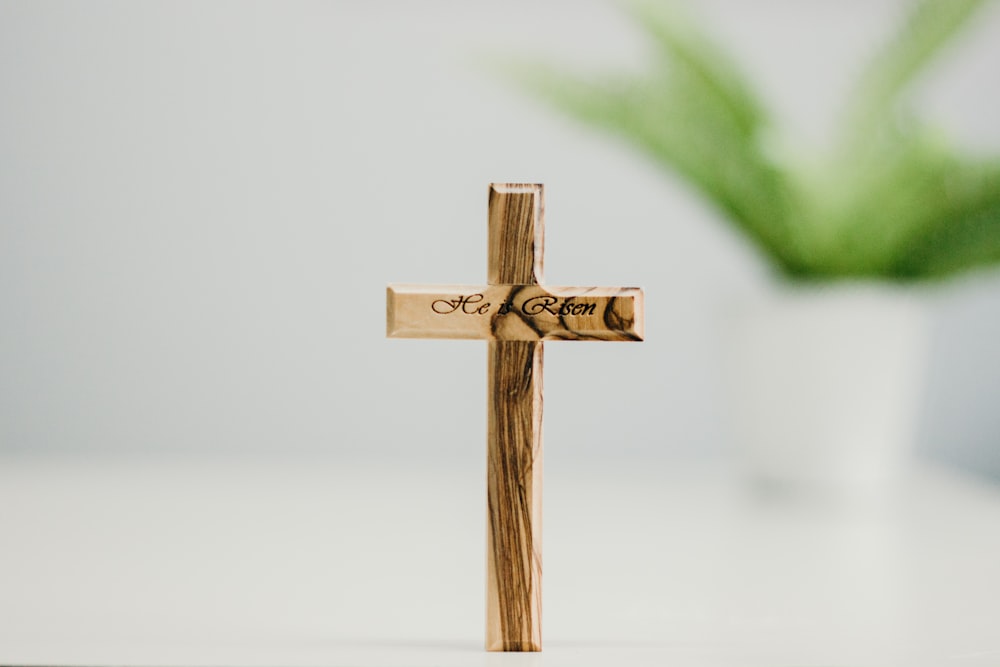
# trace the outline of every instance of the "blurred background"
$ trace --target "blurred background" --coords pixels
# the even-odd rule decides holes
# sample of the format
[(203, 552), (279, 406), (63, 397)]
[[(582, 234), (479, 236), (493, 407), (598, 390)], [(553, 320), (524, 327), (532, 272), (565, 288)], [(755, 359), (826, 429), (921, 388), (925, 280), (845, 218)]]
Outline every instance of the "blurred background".
[[(485, 279), (486, 188), (490, 181), (532, 181), (546, 184), (546, 280), (552, 284), (638, 285), (646, 289), (647, 341), (641, 345), (549, 345), (546, 351), (546, 455), (551, 466), (580, 457), (603, 462), (612, 474), (694, 458), (727, 460), (734, 454), (718, 352), (727, 307), (771, 290), (772, 277), (757, 253), (693, 192), (627, 147), (565, 119), (487, 72), (484, 59), (526, 54), (579, 69), (642, 66), (650, 46), (615, 4), (593, 0), (466, 2), (129, 3), (0, 2), (0, 455), (106, 457), (216, 456), (478, 462), (485, 447), (485, 351), (482, 342), (385, 340), (383, 293), (387, 282), (478, 283)], [(865, 59), (899, 20), (905, 4), (897, 1), (706, 0), (693, 8), (708, 30), (734, 54), (782, 122), (804, 146), (826, 142), (838, 101)], [(932, 319), (932, 343), (916, 438), (920, 454), (1000, 480), (1000, 273), (983, 271), (923, 289)], [(993, 3), (935, 64), (915, 92), (919, 110), (971, 151), (1000, 151), (1000, 8)]]

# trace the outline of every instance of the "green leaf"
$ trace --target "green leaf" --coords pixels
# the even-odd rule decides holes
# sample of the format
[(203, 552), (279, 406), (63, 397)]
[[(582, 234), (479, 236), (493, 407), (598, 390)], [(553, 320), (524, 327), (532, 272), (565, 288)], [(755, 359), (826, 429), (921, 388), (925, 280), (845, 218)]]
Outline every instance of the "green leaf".
[(929, 209), (924, 216), (922, 229), (910, 239), (910, 243), (902, 248), (891, 267), (891, 275), (900, 278), (933, 278), (971, 269), (1000, 261), (1000, 160), (982, 164), (955, 165), (941, 182), (941, 191), (928, 198)]
[(974, 14), (988, 0), (917, 0), (897, 33), (872, 60), (862, 75), (853, 98), (852, 112), (848, 116), (862, 142), (872, 139), (864, 136), (880, 123), (891, 117), (900, 95), (906, 87), (940, 51), (969, 21)]
[(633, 2), (630, 7), (633, 16), (660, 49), (663, 57), (659, 64), (664, 67), (681, 70), (699, 90), (701, 96), (729, 114), (737, 128), (747, 137), (761, 130), (767, 120), (767, 115), (736, 63), (705, 34), (696, 27), (688, 16), (672, 3), (653, 3), (648, 1)]
[(901, 248), (910, 244), (912, 237), (922, 232), (934, 217), (944, 194), (945, 180), (956, 161), (931, 132), (916, 132), (883, 147), (876, 153), (852, 154), (847, 161), (831, 165), (826, 176), (833, 194), (824, 201), (816, 194), (812, 198), (821, 209), (816, 216), (826, 223), (825, 238), (814, 238), (811, 245), (816, 248), (813, 259), (831, 275), (881, 275), (895, 262)]

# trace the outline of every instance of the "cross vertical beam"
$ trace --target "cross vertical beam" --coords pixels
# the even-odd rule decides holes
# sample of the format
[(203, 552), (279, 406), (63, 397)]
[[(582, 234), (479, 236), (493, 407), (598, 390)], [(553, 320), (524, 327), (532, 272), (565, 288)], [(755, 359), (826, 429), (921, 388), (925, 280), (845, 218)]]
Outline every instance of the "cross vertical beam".
[[(498, 340), (488, 342), (487, 547), (487, 610), (486, 649), (490, 651), (541, 651), (542, 441), (542, 368), (543, 346), (542, 341)], [(488, 284), (534, 285), (542, 282), (543, 258), (543, 201), (541, 185), (492, 184), (489, 195), (488, 256)]]

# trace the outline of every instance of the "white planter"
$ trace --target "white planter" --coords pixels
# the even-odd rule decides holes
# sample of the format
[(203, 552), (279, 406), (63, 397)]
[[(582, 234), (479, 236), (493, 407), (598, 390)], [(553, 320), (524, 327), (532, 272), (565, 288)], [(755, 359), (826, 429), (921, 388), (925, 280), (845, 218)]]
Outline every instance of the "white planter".
[(913, 446), (929, 338), (926, 302), (911, 290), (889, 286), (862, 284), (846, 284), (827, 287), (784, 287), (767, 298), (736, 308), (726, 333), (728, 348), (727, 370), (733, 432), (741, 462), (751, 480), (770, 487), (814, 491), (875, 490), (884, 488), (904, 470)]

